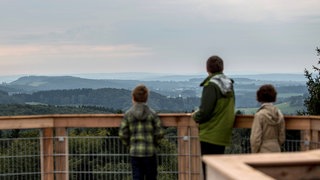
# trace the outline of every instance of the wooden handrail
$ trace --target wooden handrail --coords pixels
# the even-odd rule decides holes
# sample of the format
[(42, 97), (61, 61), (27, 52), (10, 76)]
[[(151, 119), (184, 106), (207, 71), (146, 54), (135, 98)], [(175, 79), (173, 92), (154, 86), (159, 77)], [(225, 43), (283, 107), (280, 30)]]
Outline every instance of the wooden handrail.
[[(65, 128), (74, 127), (119, 127), (123, 114), (53, 114), (51, 115), (39, 115), (17, 116), (0, 116), (0, 130), (9, 129), (27, 129), (44, 128), (67, 127)], [(320, 130), (320, 116), (285, 116), (286, 129), (291, 130)], [(179, 125), (192, 126), (197, 126), (197, 124), (193, 122), (191, 118), (191, 114), (187, 113), (163, 113), (159, 115), (163, 124), (163, 126), (170, 127), (178, 126), (178, 121), (185, 120), (185, 121), (179, 123)], [(253, 115), (237, 115), (236, 118), (234, 128), (251, 128), (252, 123), (253, 119)]]

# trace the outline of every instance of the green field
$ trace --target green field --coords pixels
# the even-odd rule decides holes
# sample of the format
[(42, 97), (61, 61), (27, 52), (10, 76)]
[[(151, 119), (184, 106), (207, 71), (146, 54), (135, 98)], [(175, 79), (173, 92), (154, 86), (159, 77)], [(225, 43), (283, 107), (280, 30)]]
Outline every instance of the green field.
[[(288, 103), (279, 103), (281, 104), (276, 104), (277, 107), (281, 110), (283, 114), (288, 115), (296, 115), (297, 113), (297, 111), (301, 111), (303, 110), (303, 106), (300, 106), (296, 107), (298, 106), (293, 107)], [(244, 114), (250, 115), (255, 114), (256, 110), (257, 112), (258, 107), (254, 108), (237, 108), (237, 110), (239, 110)]]
[(276, 96), (279, 98), (286, 98), (294, 96), (303, 96), (303, 93), (280, 93)]

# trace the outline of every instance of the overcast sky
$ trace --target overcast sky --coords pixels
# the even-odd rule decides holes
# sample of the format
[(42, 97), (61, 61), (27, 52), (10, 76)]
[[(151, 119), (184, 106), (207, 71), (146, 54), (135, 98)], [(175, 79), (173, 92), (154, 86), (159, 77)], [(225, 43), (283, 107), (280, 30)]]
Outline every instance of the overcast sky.
[(0, 75), (15, 75), (19, 74), (38, 75), (52, 75), (88, 73), (135, 72), (146, 72), (186, 74), (204, 73), (206, 59), (212, 55), (218, 55), (225, 60), (225, 73), (231, 74), (266, 73), (303, 73), (305, 68), (309, 69), (319, 61), (315, 49), (320, 46), (320, 0), (314, 0), (148, 0), (0, 0)]

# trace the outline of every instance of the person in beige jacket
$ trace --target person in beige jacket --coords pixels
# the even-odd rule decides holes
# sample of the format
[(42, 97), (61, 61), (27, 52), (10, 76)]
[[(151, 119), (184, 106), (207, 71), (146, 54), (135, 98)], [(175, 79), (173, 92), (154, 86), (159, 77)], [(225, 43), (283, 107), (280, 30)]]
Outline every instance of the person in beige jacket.
[(258, 110), (254, 116), (251, 132), (250, 140), (251, 148), (251, 153), (262, 153), (281, 152), (281, 146), (285, 140), (285, 123), (283, 115), (279, 109), (275, 106), (273, 104), (276, 100), (277, 93), (273, 85), (267, 84), (260, 87), (257, 92), (257, 101), (261, 103), (261, 107)]

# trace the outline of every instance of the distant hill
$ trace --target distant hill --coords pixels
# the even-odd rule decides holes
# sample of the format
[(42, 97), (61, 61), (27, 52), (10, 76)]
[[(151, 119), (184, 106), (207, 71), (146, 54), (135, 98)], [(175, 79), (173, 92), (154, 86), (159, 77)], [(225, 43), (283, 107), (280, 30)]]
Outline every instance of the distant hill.
[[(202, 79), (208, 75), (206, 73), (200, 74), (175, 74), (153, 73), (140, 73), (130, 72), (128, 73), (98, 73), (84, 74), (80, 74), (70, 75), (72, 76), (90, 79), (107, 79), (128, 80), (151, 81), (187, 81), (191, 79)], [(268, 74), (244, 74), (240, 75), (226, 74), (229, 76), (233, 78), (246, 78), (254, 80), (271, 81), (296, 81), (305, 82), (306, 80), (303, 73), (299, 74), (287, 73), (270, 73)]]
[[(188, 109), (199, 105), (198, 101), (203, 89), (199, 85), (206, 76), (204, 75), (165, 75), (161, 74), (148, 77), (152, 80), (147, 80), (147, 76), (143, 76), (143, 74), (138, 74), (146, 80), (136, 80), (132, 74), (126, 74), (133, 77), (127, 79), (92, 79), (80, 77), (68, 76), (25, 76), (21, 77), (16, 80), (9, 83), (1, 83), (0, 90), (4, 93), (0, 93), (0, 104), (7, 103), (13, 103), (30, 102), (34, 101), (38, 103), (50, 104), (56, 99), (55, 105), (75, 105), (82, 104), (80, 101), (91, 96), (93, 94), (83, 94), (77, 90), (83, 90), (90, 89), (91, 93), (98, 93), (100, 89), (113, 89), (118, 91), (127, 90), (124, 97), (129, 98), (128, 103), (117, 106), (117, 102), (111, 103), (117, 108), (127, 107), (130, 102), (130, 92), (137, 84), (145, 84), (154, 94), (158, 94), (159, 99), (154, 100), (163, 102), (159, 107), (159, 103), (154, 103), (154, 106), (168, 110), (173, 109), (184, 109), (176, 106), (185, 106)], [(236, 106), (240, 108), (255, 107), (259, 107), (255, 97), (256, 90), (263, 84), (273, 84), (276, 88), (278, 92), (278, 97), (276, 101), (285, 103), (290, 101), (297, 106), (303, 106), (303, 97), (307, 92), (306, 83), (300, 75), (294, 74), (270, 74), (268, 75), (243, 75), (231, 76), (235, 83), (234, 85), (236, 97)], [(96, 105), (100, 106), (104, 102), (96, 103), (106, 95), (100, 94), (100, 96), (95, 98), (96, 102), (90, 102), (87, 98), (85, 105)], [(24, 94), (32, 95), (34, 99), (22, 100), (17, 96)], [(47, 101), (41, 100), (36, 100), (41, 91), (41, 97), (46, 97), (51, 99)], [(198, 100), (189, 103), (185, 100), (195, 98)], [(182, 99), (186, 104), (181, 103), (178, 105), (175, 101), (179, 101)], [(81, 95), (75, 96), (73, 91), (76, 91)], [(119, 95), (115, 95), (119, 99), (123, 98)], [(123, 78), (125, 78), (125, 74), (122, 74)], [(110, 108), (104, 104), (102, 106)], [(108, 94), (109, 91), (103, 91)], [(10, 95), (11, 97), (6, 96), (6, 94)], [(74, 100), (73, 103), (70, 98)], [(107, 98), (105, 101), (109, 101)]]
[[(148, 80), (141, 80), (107, 79), (91, 79), (69, 76), (25, 76), (21, 77), (16, 80), (9, 83), (2, 83), (0, 86), (0, 90), (7, 92), (10, 94), (21, 93), (31, 93), (39, 91), (58, 90), (80, 89), (85, 88), (93, 89), (106, 88), (111, 88), (132, 90), (137, 84), (145, 84), (150, 90), (169, 97), (185, 97), (200, 96), (202, 88), (199, 85), (206, 76), (201, 77), (200, 75), (190, 76), (181, 76), (171, 75), (169, 76), (159, 76), (158, 79), (154, 76), (155, 79), (147, 81)], [(263, 84), (273, 84), (277, 87), (286, 86), (284, 87), (291, 86), (296, 87), (298, 86), (305, 87), (306, 85), (304, 80), (303, 82), (299, 75), (293, 74), (271, 74), (266, 76), (260, 75), (247, 75), (231, 76), (234, 80), (236, 93), (241, 94), (249, 92), (255, 92), (258, 87)], [(296, 88), (291, 88), (294, 94)], [(166, 81), (163, 80), (165, 77)]]
[(145, 84), (151, 90), (157, 92), (166, 96), (175, 97), (179, 96), (179, 94), (191, 94), (187, 96), (196, 96), (199, 90), (199, 85), (202, 79), (194, 79), (186, 81), (151, 81), (129, 80), (107, 79), (90, 79), (68, 76), (24, 76), (10, 83), (7, 83), (0, 85), (0, 89), (9, 93), (30, 93), (39, 91), (58, 90), (62, 90), (88, 88), (94, 89), (105, 88), (111, 88), (132, 90), (136, 85), (141, 84)]
[[(139, 73), (119, 73), (113, 74), (95, 74), (91, 75), (91, 78), (84, 78), (90, 76), (90, 74), (86, 75), (82, 75), (82, 77), (74, 76), (23, 76), (11, 82), (2, 83), (0, 86), (0, 90), (6, 89), (10, 91), (12, 90), (26, 92), (31, 92), (43, 90), (70, 89), (87, 88), (91, 88), (95, 89), (100, 88), (118, 88), (131, 89), (138, 84), (144, 83), (154, 89), (162, 89), (166, 91), (177, 88), (193, 87), (197, 87), (206, 76), (207, 75), (175, 75), (155, 74), (147, 73), (149, 74)], [(303, 74), (258, 74), (254, 75), (230, 75), (230, 77), (234, 79), (237, 84), (244, 84), (248, 83), (261, 84), (267, 83), (278, 84), (288, 84), (305, 85), (306, 80)], [(98, 77), (106, 77), (102, 78), (98, 79)]]
[(6, 76), (0, 76), (0, 83), (9, 83), (16, 80), (21, 77), (26, 76), (24, 75), (10, 75)]
[(305, 83), (306, 81), (306, 79), (303, 73), (301, 74), (288, 74), (282, 73), (284, 74), (278, 73), (274, 73), (272, 74), (261, 74), (243, 75), (231, 75), (231, 77), (236, 78), (245, 78), (254, 80), (265, 81), (271, 81), (278, 82), (276, 81), (289, 82), (301, 82)]
[[(81, 74), (57, 75), (52, 77), (77, 77), (85, 79), (98, 80), (103, 80), (107, 79), (114, 80), (128, 80), (151, 81), (187, 81), (191, 79), (203, 78), (207, 76), (207, 73), (199, 74), (176, 74), (154, 73), (132, 72), (126, 73), (99, 73)], [(254, 80), (281, 81), (300, 81), (305, 82), (306, 80), (303, 73), (299, 74), (287, 73), (272, 73), (268, 74), (243, 74), (239, 75), (231, 74), (226, 74), (233, 78), (246, 78)], [(35, 75), (28, 76), (26, 75), (15, 75), (11, 76), (0, 76), (0, 82), (9, 83), (14, 81), (22, 77), (34, 77)], [(42, 77), (51, 77), (47, 75), (45, 76), (39, 76)]]
[(48, 90), (69, 89), (90, 88), (95, 89), (108, 87), (113, 88), (125, 88), (132, 87), (140, 82), (133, 80), (106, 80), (88, 79), (70, 76), (24, 76), (10, 83), (6, 83), (6, 87), (10, 87), (23, 92), (31, 92)]

